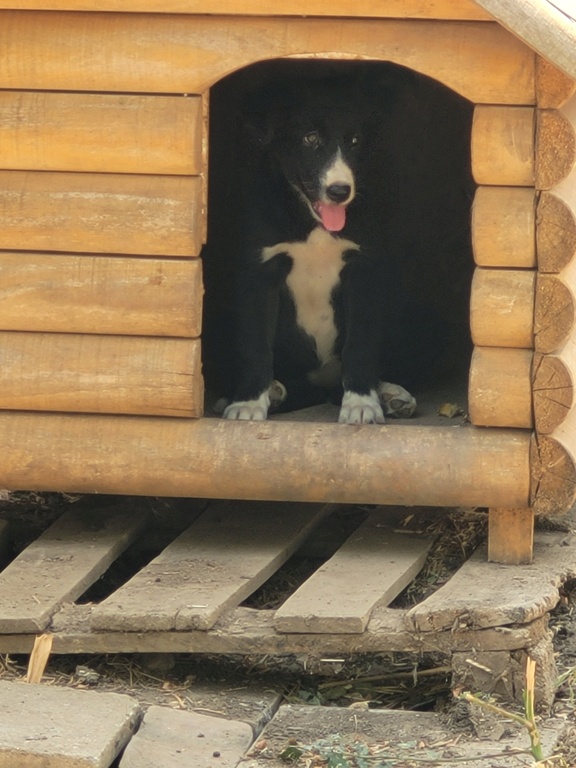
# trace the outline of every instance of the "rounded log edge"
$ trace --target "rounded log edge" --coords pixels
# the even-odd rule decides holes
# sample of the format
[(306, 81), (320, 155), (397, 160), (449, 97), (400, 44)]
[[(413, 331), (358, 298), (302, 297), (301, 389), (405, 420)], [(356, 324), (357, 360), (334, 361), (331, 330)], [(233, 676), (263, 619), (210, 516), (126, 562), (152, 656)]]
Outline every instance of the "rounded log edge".
[(563, 444), (554, 438), (541, 435), (534, 435), (532, 439), (530, 464), (532, 476), (531, 505), (536, 515), (554, 516), (566, 513), (572, 506), (576, 500), (576, 464), (573, 453), (566, 448)]
[(530, 431), (475, 428), (471, 426), (440, 427), (408, 426), (398, 424), (353, 426), (321, 423), (281, 422), (232, 422), (208, 418), (192, 420), (170, 418), (6, 412), (0, 413), (0, 443), (3, 447), (0, 487), (9, 489), (264, 500), (445, 506), (528, 507), (530, 496)]
[(535, 353), (533, 361), (532, 381), (534, 408), (534, 419), (537, 432), (544, 435), (549, 435), (566, 419), (574, 403), (574, 386), (571, 374), (565, 362), (560, 357)]
[(570, 173), (576, 162), (576, 136), (574, 128), (567, 118), (559, 110), (537, 110), (537, 135), (535, 168), (536, 188), (543, 190), (548, 190), (560, 183)]
[(537, 238), (538, 266), (540, 272), (549, 273), (558, 273), (571, 262), (576, 253), (576, 219), (570, 207), (562, 200), (550, 192), (542, 192), (537, 208)]
[(562, 347), (568, 339), (576, 323), (576, 300), (571, 288), (555, 275), (539, 274), (536, 283), (534, 317), (534, 346), (537, 352), (548, 354), (552, 353)]

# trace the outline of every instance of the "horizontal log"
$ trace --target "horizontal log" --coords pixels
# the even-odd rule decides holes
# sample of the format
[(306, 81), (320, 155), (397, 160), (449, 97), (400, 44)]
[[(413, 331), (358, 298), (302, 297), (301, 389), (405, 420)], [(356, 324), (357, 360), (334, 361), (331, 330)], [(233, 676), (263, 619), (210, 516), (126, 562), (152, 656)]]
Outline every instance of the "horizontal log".
[(2, 213), (2, 226), (0, 230), (0, 248), (12, 250), (28, 250), (187, 256), (198, 255), (201, 247), (202, 195), (202, 179), (198, 177), (156, 176), (8, 171), (0, 171), (0, 209)]
[(535, 317), (535, 349), (542, 353), (552, 353), (562, 348), (573, 331), (576, 321), (576, 259), (557, 275), (545, 274), (538, 274), (536, 286)]
[(0, 337), (0, 409), (42, 411), (136, 414), (194, 417), (201, 416), (203, 407), (203, 384), (201, 372), (200, 345), (199, 340), (165, 339), (65, 334), (1, 332)]
[(536, 102), (538, 107), (542, 109), (557, 109), (564, 105), (576, 92), (576, 80), (569, 76), (545, 59), (537, 56), (536, 73)]
[(555, 355), (543, 355), (536, 353), (534, 357), (533, 372), (533, 390), (535, 426), (538, 434), (549, 435), (566, 419), (574, 403), (574, 381), (569, 364), (563, 357)]
[[(332, 0), (328, 6), (324, 0), (285, 0), (280, 4), (274, 0), (210, 0), (18, 0), (18, 7), (22, 9), (90, 11), (113, 11), (136, 12), (257, 15), (280, 16), (307, 16), (384, 17), (476, 20), (481, 21), (493, 20), (491, 16), (470, 0), (357, 0), (351, 5), (349, 0)], [(14, 0), (0, 0), (0, 8), (14, 8)]]
[(0, 441), (4, 455), (0, 470), (0, 487), (86, 492), (319, 502), (444, 505), (527, 507), (529, 492), (529, 433), (516, 430), (478, 430), (474, 428), (316, 424), (297, 422), (236, 422), (207, 418), (196, 420), (5, 412), (0, 414)]
[(571, 205), (554, 194), (547, 192), (541, 192), (537, 210), (537, 247), (539, 272), (559, 273), (576, 255), (576, 215)]
[(533, 348), (534, 312), (534, 296), (536, 272), (528, 270), (480, 269), (476, 268), (472, 283), (470, 311), (471, 315), (471, 329), (473, 342), (478, 346), (528, 348)]
[(531, 387), (531, 379), (532, 351), (525, 349), (506, 349), (483, 347), (475, 347), (472, 357), (469, 382), (469, 413), (472, 424), (479, 426), (529, 428), (533, 427)]
[(133, 14), (21, 12), (8, 10), (0, 12), (0, 81), (5, 89), (107, 91), (158, 93), (201, 93), (226, 74), (253, 63), (279, 57), (321, 55), (393, 61), (438, 80), (475, 103), (499, 103), (534, 104), (535, 58), (531, 50), (496, 23), (420, 21), (417, 25), (408, 20), (288, 18), (235, 17)]
[(482, 185), (517, 186), (533, 186), (535, 179), (535, 110), (529, 107), (521, 107), (477, 105), (474, 111), (471, 142), (472, 170), (475, 181)]
[(530, 461), (532, 477), (532, 506), (536, 515), (552, 516), (564, 514), (570, 510), (576, 500), (576, 448), (573, 437), (576, 433), (576, 415), (573, 411), (556, 436), (533, 435)]
[(535, 173), (536, 187), (542, 190), (549, 190), (558, 184), (567, 176), (576, 164), (576, 135), (574, 126), (560, 110), (537, 110), (537, 139)]
[(77, 254), (63, 255), (19, 252), (0, 252), (0, 330), (149, 336), (198, 337), (201, 331), (202, 301), (203, 292), (201, 263), (199, 259), (122, 258)]
[(536, 266), (535, 230), (536, 222), (536, 198), (534, 190), (529, 188), (499, 187), (479, 186), (476, 191), (472, 209), (472, 238), (474, 257), (477, 265), (486, 267), (493, 266), (515, 268), (532, 268)]
[(202, 112), (200, 99), (169, 96), (158, 96), (0, 91), (0, 153), (3, 169), (159, 174), (180, 174), (197, 175), (203, 171), (201, 155), (202, 139)]

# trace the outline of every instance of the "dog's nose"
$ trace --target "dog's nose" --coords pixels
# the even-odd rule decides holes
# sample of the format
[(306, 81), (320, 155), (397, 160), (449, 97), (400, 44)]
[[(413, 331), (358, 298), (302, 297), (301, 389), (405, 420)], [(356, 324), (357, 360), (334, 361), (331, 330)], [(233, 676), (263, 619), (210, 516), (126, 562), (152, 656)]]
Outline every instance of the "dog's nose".
[(338, 203), (343, 203), (350, 197), (352, 189), (350, 184), (344, 183), (333, 183), (327, 187), (326, 192), (327, 197), (333, 202)]

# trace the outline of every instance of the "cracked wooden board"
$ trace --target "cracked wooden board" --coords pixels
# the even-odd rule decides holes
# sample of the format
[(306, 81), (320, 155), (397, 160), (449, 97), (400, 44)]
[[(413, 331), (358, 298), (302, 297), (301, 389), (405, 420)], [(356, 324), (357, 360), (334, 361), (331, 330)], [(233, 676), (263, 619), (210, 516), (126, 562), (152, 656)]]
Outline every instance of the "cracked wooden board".
[(276, 611), (274, 624), (278, 632), (351, 633), (364, 632), (375, 605), (388, 605), (412, 580), (422, 568), (432, 542), (432, 538), (395, 532), (386, 525), (386, 508), (374, 512), (348, 539), (328, 561), (323, 565)]
[(52, 616), (63, 603), (76, 599), (101, 576), (108, 567), (142, 531), (149, 521), (149, 515), (144, 509), (131, 506), (115, 506), (99, 512), (70, 510), (63, 515), (21, 553), (0, 575), (0, 633), (43, 631), (48, 625)]
[(212, 506), (156, 558), (128, 582), (93, 610), (92, 625), (95, 630), (142, 631), (209, 629), (225, 611), (235, 607), (254, 591), (288, 559), (332, 507), (328, 505), (313, 505), (282, 503), (229, 503)]

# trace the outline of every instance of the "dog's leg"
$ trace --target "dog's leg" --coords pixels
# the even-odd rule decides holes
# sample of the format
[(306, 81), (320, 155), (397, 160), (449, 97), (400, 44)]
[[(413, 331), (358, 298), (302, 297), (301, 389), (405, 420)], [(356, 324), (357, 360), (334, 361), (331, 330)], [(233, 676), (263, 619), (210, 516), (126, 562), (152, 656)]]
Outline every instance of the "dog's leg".
[(385, 414), (395, 418), (408, 418), (412, 416), (416, 410), (417, 404), (416, 400), (403, 386), (387, 382), (381, 381), (378, 386), (377, 393)]
[(233, 401), (224, 409), (223, 418), (231, 420), (250, 420), (261, 421), (266, 419), (271, 403), (271, 394), (274, 401), (279, 399), (273, 388), (273, 347), (278, 309), (278, 289), (267, 270), (249, 269), (238, 277), (237, 311), (236, 316), (236, 361), (237, 379), (235, 384)]

